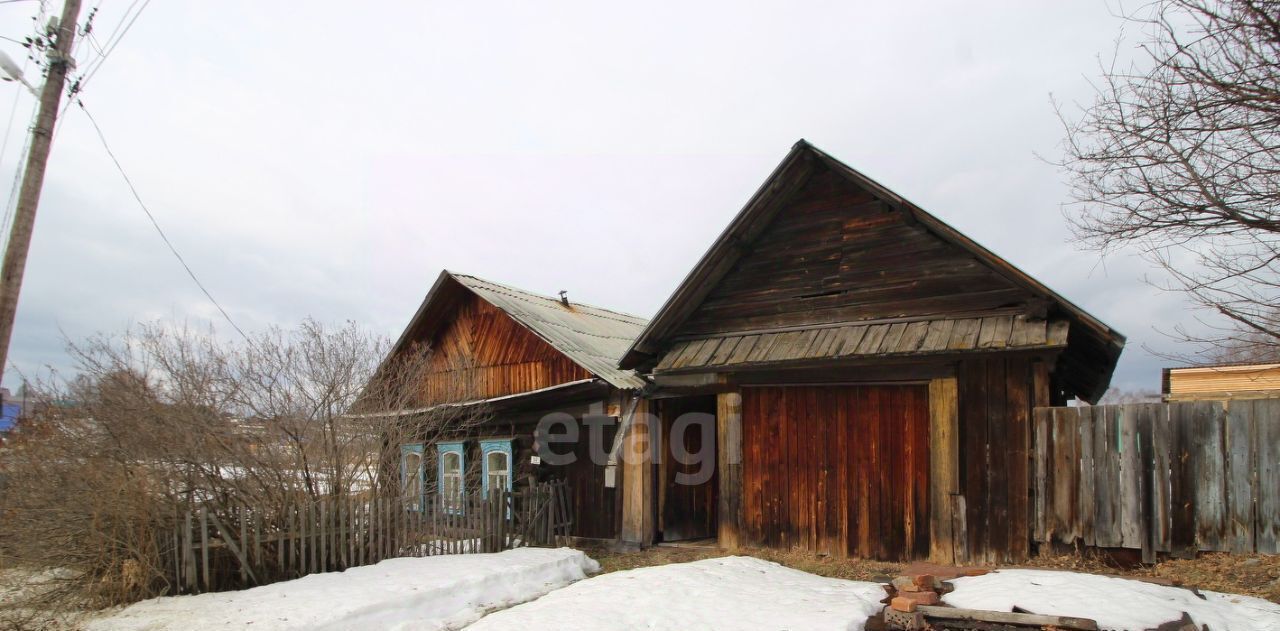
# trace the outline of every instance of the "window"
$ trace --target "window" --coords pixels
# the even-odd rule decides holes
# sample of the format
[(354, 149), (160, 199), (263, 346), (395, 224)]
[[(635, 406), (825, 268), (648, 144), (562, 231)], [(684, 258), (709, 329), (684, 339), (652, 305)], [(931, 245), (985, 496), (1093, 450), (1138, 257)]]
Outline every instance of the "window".
[(462, 511), (465, 488), (464, 473), (465, 469), (463, 443), (459, 442), (437, 443), (439, 458), (439, 489), (445, 509), (450, 512), (458, 513)]
[(481, 440), (484, 497), (488, 497), (489, 489), (504, 489), (508, 491), (512, 490), (512, 441), (509, 439)]
[(418, 511), (422, 509), (424, 498), (424, 478), (423, 455), (424, 448), (422, 444), (402, 445), (401, 452), (402, 456), (401, 471), (402, 492), (406, 507), (410, 510)]

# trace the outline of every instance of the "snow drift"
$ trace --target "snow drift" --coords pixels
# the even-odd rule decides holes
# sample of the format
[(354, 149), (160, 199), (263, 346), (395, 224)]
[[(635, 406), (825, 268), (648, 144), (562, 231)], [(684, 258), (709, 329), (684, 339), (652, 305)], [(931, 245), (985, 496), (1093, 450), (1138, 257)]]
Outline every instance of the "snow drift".
[(485, 612), (532, 599), (600, 570), (597, 563), (578, 550), (520, 548), (492, 554), (471, 554), (392, 559), (340, 572), (317, 574), (242, 591), (159, 598), (134, 604), (107, 618), (96, 620), (87, 627), (93, 631), (142, 630), (169, 630), (196, 631), (211, 629), (251, 628), (257, 630), (315, 629), (330, 630), (361, 628), (394, 629), (457, 629), (481, 617)]
[(527, 630), (533, 629), (586, 630), (609, 629), (791, 629), (861, 629), (867, 618), (879, 611), (885, 592), (879, 584), (821, 577), (751, 557), (726, 557), (611, 573), (580, 582), (527, 603), (486, 616), (468, 630)]
[(1062, 571), (1034, 570), (1000, 570), (983, 576), (954, 579), (955, 591), (943, 597), (944, 602), (955, 607), (1004, 611), (1010, 611), (1015, 607), (1038, 614), (1084, 617), (1096, 620), (1103, 629), (1140, 631), (1182, 618), (1184, 611), (1199, 627), (1207, 626), (1210, 631), (1275, 631), (1280, 629), (1280, 605), (1254, 597), (1208, 592), (1196, 593), (1187, 589), (1158, 585), (1135, 580)]

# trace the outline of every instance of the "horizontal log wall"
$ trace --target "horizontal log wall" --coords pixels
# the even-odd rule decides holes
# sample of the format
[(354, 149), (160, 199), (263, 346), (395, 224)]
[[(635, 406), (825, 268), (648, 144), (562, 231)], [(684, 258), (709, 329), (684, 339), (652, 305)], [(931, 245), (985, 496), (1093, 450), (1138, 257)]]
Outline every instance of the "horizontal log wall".
[(1035, 414), (1035, 450), (1036, 472), (1035, 539), (1043, 543), (1079, 543), (1087, 546), (1141, 549), (1145, 561), (1154, 561), (1161, 552), (1186, 558), (1200, 551), (1276, 553), (1280, 527), (1280, 399), (1263, 399), (1036, 409)]
[(829, 170), (819, 170), (773, 219), (743, 257), (716, 286), (678, 332), (687, 335), (743, 331), (773, 327), (940, 314), (979, 313), (999, 308), (1005, 312), (1025, 306), (1031, 294), (1006, 280), (968, 253), (925, 229), (900, 210), (896, 210)]

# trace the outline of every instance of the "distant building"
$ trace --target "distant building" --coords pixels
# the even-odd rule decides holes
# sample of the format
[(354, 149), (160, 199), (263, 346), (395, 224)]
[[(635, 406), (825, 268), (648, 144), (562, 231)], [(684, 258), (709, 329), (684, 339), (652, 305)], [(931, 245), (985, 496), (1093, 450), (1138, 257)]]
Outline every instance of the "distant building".
[(1213, 399), (1280, 397), (1280, 363), (1248, 364), (1228, 364), (1167, 368), (1162, 371), (1162, 399), (1166, 401)]

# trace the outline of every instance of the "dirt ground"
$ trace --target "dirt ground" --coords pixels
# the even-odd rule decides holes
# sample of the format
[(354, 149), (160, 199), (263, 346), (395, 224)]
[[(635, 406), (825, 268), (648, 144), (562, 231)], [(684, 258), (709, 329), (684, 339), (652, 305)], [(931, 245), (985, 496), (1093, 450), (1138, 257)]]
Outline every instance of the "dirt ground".
[[(1175, 585), (1204, 590), (1251, 595), (1280, 603), (1280, 556), (1257, 555), (1205, 554), (1193, 560), (1165, 560), (1153, 566), (1122, 567), (1099, 551), (1036, 557), (1019, 567), (1066, 570), (1108, 575), (1159, 579)], [(745, 549), (737, 552), (822, 576), (865, 581), (884, 581), (900, 572), (903, 564), (854, 559), (839, 559), (807, 552), (764, 549)], [(642, 551), (626, 552), (591, 549), (587, 552), (602, 564), (602, 572), (607, 572), (726, 556), (728, 552), (712, 548), (661, 546)]]

